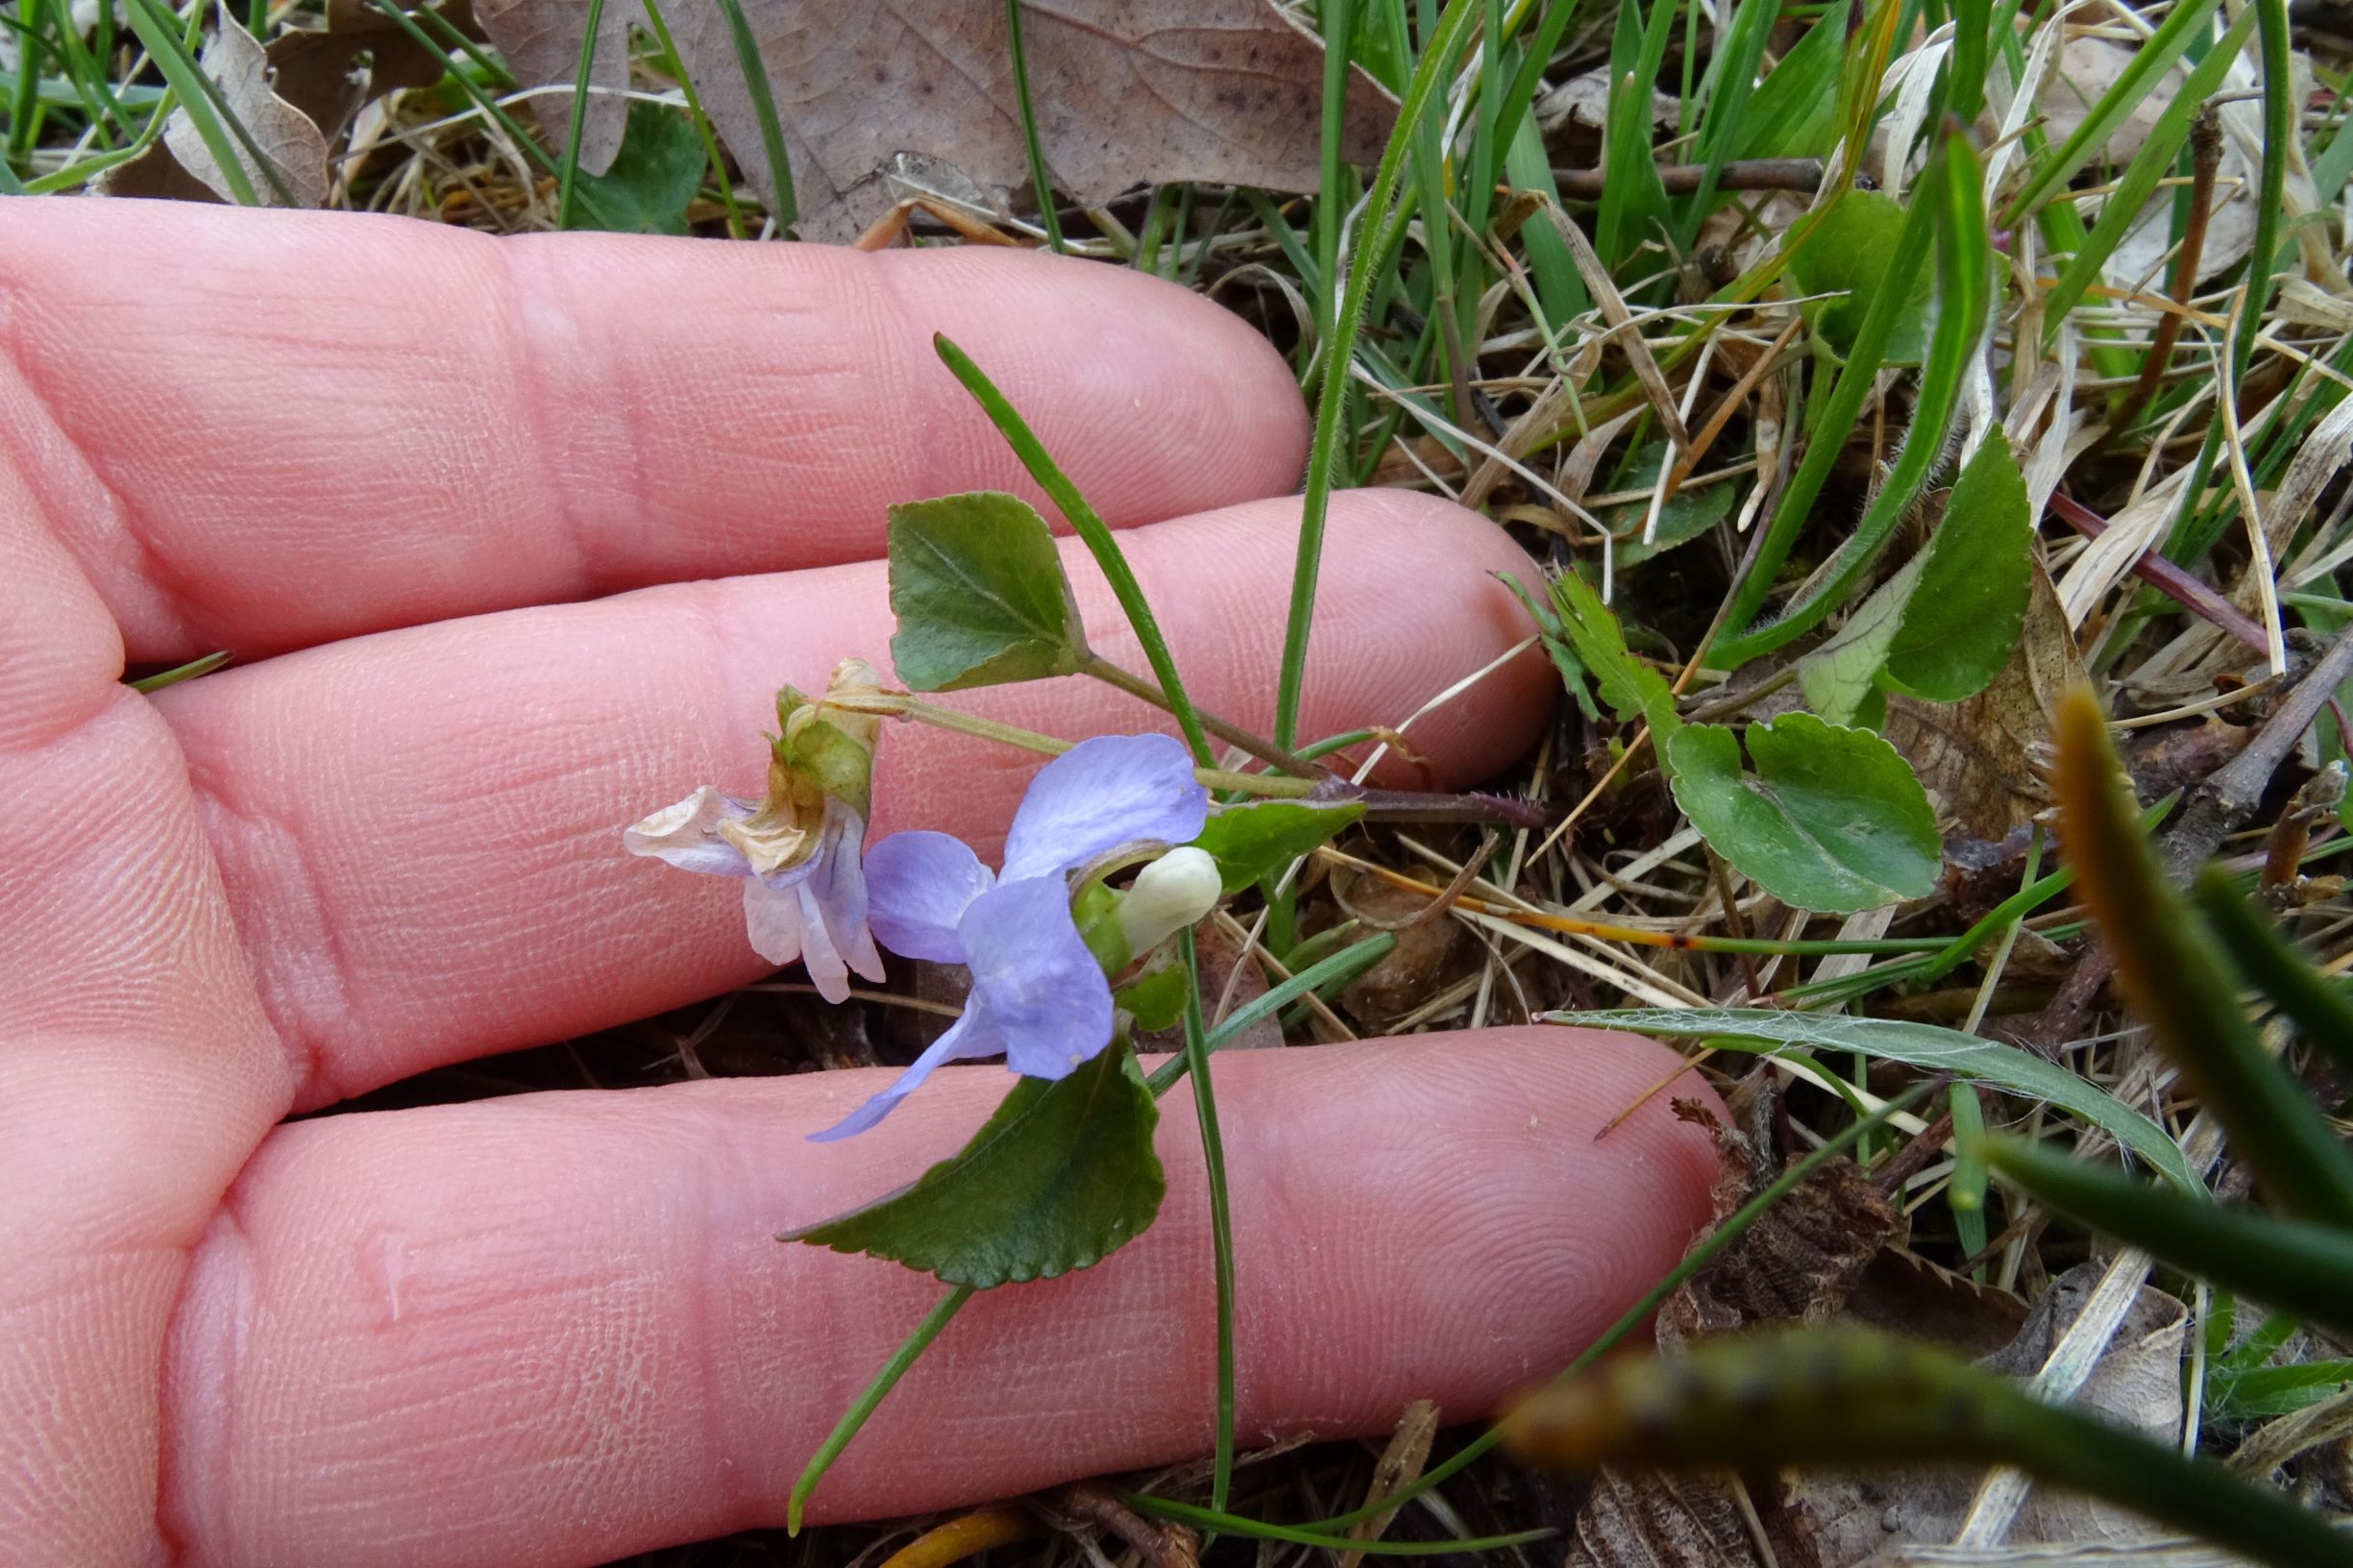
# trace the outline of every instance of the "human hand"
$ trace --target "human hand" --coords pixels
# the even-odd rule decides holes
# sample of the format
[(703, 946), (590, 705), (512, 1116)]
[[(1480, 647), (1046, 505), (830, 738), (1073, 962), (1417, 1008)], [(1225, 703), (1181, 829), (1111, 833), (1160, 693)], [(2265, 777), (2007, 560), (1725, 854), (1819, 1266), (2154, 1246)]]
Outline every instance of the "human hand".
[[(1196, 697), (1245, 723), (1265, 721), (1287, 582), (1306, 424), (1287, 371), (1243, 324), (1180, 291), (1110, 267), (968, 249), (895, 255), (576, 236), (500, 241), (402, 221), (49, 199), (6, 204), (0, 243), (0, 919), (13, 958), (0, 1020), (0, 1551), (8, 1563), (578, 1563), (777, 1520), (798, 1464), (940, 1289), (904, 1269), (769, 1239), (906, 1180), (977, 1126), (1009, 1082), (998, 1067), (951, 1068), (878, 1130), (840, 1146), (803, 1142), (885, 1081), (873, 1071), (534, 1096), (280, 1123), (429, 1067), (638, 1017), (756, 978), (734, 889), (622, 854), (619, 825), (704, 780), (756, 794), (773, 688), (887, 649), (879, 522), (886, 502), (967, 488), (1030, 489), (928, 347), (944, 330), (992, 373), (1125, 539)], [(1672, 1065), (1659, 1047), (1610, 1036), (1498, 1031), (1220, 1059), (1217, 1077), (1237, 1213), (1242, 1437), (1378, 1431), (1419, 1395), (1467, 1419), (1562, 1362), (1673, 1261), (1704, 1213), (1711, 1151), (1658, 1097), (1600, 1143), (1593, 1134)], [(910, 1512), (1204, 1452), (1213, 1417), (1210, 1254), (1196, 1141), (1181, 1115), (1163, 1130), (1170, 1199), (1152, 1233), (1090, 1272), (978, 1299), (896, 1391), (816, 1493), (815, 1519)], [(1426, 498), (1359, 491), (1335, 498), (1304, 731), (1392, 723), (1510, 648), (1524, 625), (1490, 571), (1527, 568), (1499, 530)], [(992, 847), (1025, 770), (976, 743), (902, 726), (882, 747), (875, 831), (937, 826)], [(1415, 728), (1443, 783), (1476, 780), (1524, 749), (1551, 675), (1523, 657)], [(1145, 710), (1098, 687), (1053, 681), (977, 696), (993, 716), (1071, 735), (1148, 726)], [(149, 699), (117, 683), (124, 662), (173, 663), (219, 647), (242, 663)], [(1114, 656), (1129, 646), (1099, 580), (1076, 568), (1092, 639)]]

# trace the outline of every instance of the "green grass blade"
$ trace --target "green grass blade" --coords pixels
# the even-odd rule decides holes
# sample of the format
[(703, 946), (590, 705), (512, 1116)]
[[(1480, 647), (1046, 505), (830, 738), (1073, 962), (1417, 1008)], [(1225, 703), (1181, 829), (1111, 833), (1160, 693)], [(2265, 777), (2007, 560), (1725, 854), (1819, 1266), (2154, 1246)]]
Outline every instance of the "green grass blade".
[(1295, 741), (1326, 518), (1340, 445), (1346, 434), (1346, 410), (1356, 341), (1368, 299), (1395, 245), (1403, 241), (1403, 225), (1391, 222), (1402, 162), (1421, 119), (1443, 96), (1440, 90), (1481, 10), (1478, 0), (1450, 0), (1409, 81), (1367, 202), (1344, 302), (1322, 352), (1322, 372), (1278, 683), (1274, 741), (1286, 748)]
[(758, 121), (764, 153), (770, 165), (772, 194), (771, 212), (774, 231), (781, 236), (797, 218), (790, 161), (767, 70), (739, 0), (718, 0)]
[(1210, 1052), (1201, 1004), (1201, 977), (1193, 932), (1189, 928), (1179, 936), (1179, 952), (1188, 975), (1184, 1020), (1185, 1058), (1194, 1095), (1209, 1193), (1214, 1267), (1217, 1357), (1216, 1419), (1211, 1507), (1222, 1513), (1228, 1505), (1235, 1451), (1236, 1385), (1235, 1309), (1236, 1284), (1231, 1213), (1221, 1138), (1209, 1064)]
[(584, 0), (582, 41), (572, 102), (570, 106), (566, 139), (562, 150), (559, 168), (558, 229), (571, 229), (574, 225), (581, 142), (593, 79), (596, 53), (600, 42), (603, 0)]
[(2228, 1135), (2232, 1147), (2277, 1208), (2316, 1221), (2353, 1229), (2353, 1157), (2284, 1067), (2264, 1050), (2243, 1010), (2220, 953), (2184, 899), (2166, 879), (2119, 781), (2121, 771), (2097, 705), (2088, 693), (2078, 689), (2065, 697), (2054, 719), (2059, 757), (2054, 781), (2061, 811), (2061, 842), (2128, 998), (2159, 1045)]
[(1031, 182), (1050, 248), (1056, 254), (1064, 254), (1066, 247), (1038, 130), (1026, 61), (1021, 12), (1023, 0), (1005, 0), (1006, 23), (1017, 110)]
[(6, 164), (10, 165), (10, 179), (14, 180), (12, 164), (29, 157), (40, 127), (40, 71), (36, 61), (41, 0), (18, 0), (17, 14), (11, 27), (17, 38), (17, 73), (10, 90), (10, 119)]
[(1339, 233), (1351, 204), (1342, 157), (1344, 116), (1355, 15), (1354, 0), (1324, 0), (1317, 14), (1324, 46), (1320, 131), (1320, 183), (1313, 219), (1320, 287), (1315, 297), (1317, 340), (1329, 355), (1337, 307)]
[(224, 666), (232, 656), (227, 650), (219, 650), (166, 670), (126, 682), (133, 690), (142, 694), (150, 694), (210, 673)]
[(1752, 1008), (1622, 1009), (1615, 1011), (1543, 1014), (1544, 1021), (1665, 1037), (1705, 1038), (1719, 1048), (1768, 1054), (1789, 1046), (1861, 1055), (1988, 1086), (2023, 1098), (2051, 1103), (2100, 1128), (2185, 1191), (2203, 1190), (2177, 1145), (2157, 1124), (2063, 1066), (2018, 1048), (1929, 1023)]
[[(2120, 76), (2057, 151), (2039, 160), (2027, 180), (2000, 211), (1999, 226), (2011, 228), (2056, 193), (2110, 140), (2119, 127), (2155, 87), (2210, 17), (2219, 0), (2184, 0), (2130, 57)], [(2056, 18), (2046, 25), (2060, 25)]]
[(2058, 1155), (2018, 1139), (1987, 1139), (1982, 1153), (1988, 1164), (2046, 1206), (2191, 1275), (2247, 1296), (2337, 1334), (2353, 1333), (2353, 1233), (2300, 1221), (2281, 1219), (2243, 1206), (2222, 1205), (2148, 1186), (2112, 1168)]
[(1972, 1258), (1982, 1252), (1987, 1244), (1984, 1200), (1988, 1184), (1988, 1172), (1981, 1147), (1984, 1132), (1982, 1110), (1974, 1086), (1957, 1083), (1949, 1090), (1949, 1100), (1954, 1141), (1954, 1167), (1948, 1189), (1948, 1202), (1954, 1218), (1960, 1250)]
[[(1806, 592), (1768, 625), (1718, 640), (1707, 662), (1727, 669), (1783, 646), (1816, 626), (1835, 609), (1870, 566), (1942, 459), (1949, 424), (1981, 337), (1991, 300), (1992, 254), (1982, 203), (1982, 169), (1964, 136), (1951, 134), (1914, 202), (1899, 242), (1899, 262), (1908, 253), (1915, 214), (1933, 207), (1940, 262), (1937, 317), (1903, 451), (1856, 528)], [(1823, 451), (1822, 476), (1826, 476), (1856, 416), (1886, 339), (1874, 333), (1886, 305), (1885, 325), (1891, 331), (1901, 289), (1885, 287), (1871, 304), (1852, 356), (1832, 392), (1823, 429), (1811, 432), (1802, 477)], [(1795, 480), (1773, 519), (1781, 536), (1769, 535), (1724, 624), (1739, 627), (1771, 584), (1766, 574), (1783, 559), (1805, 509), (1783, 521), (1800, 496)], [(1821, 479), (1802, 498), (1808, 510)], [(1780, 555), (1768, 563), (1766, 556), (1777, 542)], [(1849, 384), (1862, 373), (1850, 399)], [(1890, 279), (1905, 275), (1891, 267)]]
[(687, 112), (704, 149), (707, 163), (726, 215), (725, 219), (729, 236), (738, 239), (746, 237), (744, 221), (723, 159), (710, 122), (655, 0), (643, 0), (646, 17), (659, 47), (674, 69)]
[(1622, 0), (1611, 48), (1609, 90), (1602, 148), (1605, 181), (1596, 215), (1594, 248), (1612, 271), (1626, 265), (1643, 240), (1652, 238), (1670, 211), (1653, 147), (1652, 110), (1656, 79), (1670, 37), (1676, 0), (1654, 0), (1646, 26), (1637, 0)]
[(1134, 628), (1156, 678), (1197, 760), (1205, 767), (1215, 764), (1198, 715), (1190, 702), (1158, 623), (1110, 527), (1089, 504), (1004, 396), (963, 351), (944, 336), (935, 334), (934, 347), (944, 362), (979, 404), (1031, 476), (1060, 510), (1095, 558)]
[(2264, 141), (2256, 203), (2255, 233), (2248, 259), (2247, 294), (2232, 344), (2234, 387), (2244, 388), (2255, 344), (2266, 325), (2280, 255), (2279, 225), (2284, 204), (2286, 165), (2295, 141), (2298, 108), (2294, 98), (2291, 25), (2287, 0), (2254, 0), (2263, 65)]
[[(168, 25), (154, 0), (125, 0), (125, 16), (152, 61), (175, 93), (239, 206), (262, 206), (224, 122), (225, 109), (216, 86), (204, 74), (174, 28)], [(257, 165), (267, 170), (267, 160), (257, 160)]]
[(2167, 105), (2142, 148), (2103, 205), (2099, 218), (2046, 297), (2046, 341), (2055, 340), (2062, 323), (2091, 286), (2100, 281), (2102, 267), (2134, 222), (2140, 218), (2162, 180), (2172, 173), (2175, 157), (2200, 109), (2217, 90), (2257, 18), (2252, 7), (2241, 12), (2224, 36), (2192, 72), (2182, 91)]
[(961, 1285), (940, 1300), (878, 1372), (840, 1419), (796, 1480), (788, 1500), (787, 1526), (789, 1534), (797, 1534), (805, 1503), (829, 1468), (890, 1392), (974, 1293), (974, 1286)]

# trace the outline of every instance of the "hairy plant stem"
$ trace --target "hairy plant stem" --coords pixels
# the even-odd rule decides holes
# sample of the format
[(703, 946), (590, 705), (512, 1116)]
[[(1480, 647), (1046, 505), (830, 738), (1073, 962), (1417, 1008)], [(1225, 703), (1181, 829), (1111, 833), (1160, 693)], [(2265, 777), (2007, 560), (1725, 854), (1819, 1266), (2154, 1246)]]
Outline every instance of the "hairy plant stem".
[[(1331, 770), (1302, 757), (1292, 751), (1205, 710), (1196, 708), (1193, 714), (1205, 731), (1258, 759), (1300, 778), (1316, 779), (1333, 776)], [(1079, 672), (1173, 715), (1175, 710), (1160, 686), (1091, 650)]]
[[(1542, 827), (1550, 821), (1544, 809), (1530, 802), (1476, 793), (1425, 793), (1363, 788), (1333, 775), (1307, 778), (1195, 767), (1194, 778), (1209, 789), (1268, 799), (1314, 799), (1331, 804), (1360, 802), (1372, 819), (1400, 821), (1483, 823), (1516, 828)], [(934, 704), (911, 694), (894, 691), (829, 696), (823, 705), (846, 711), (916, 721), (950, 731), (1012, 746), (1050, 757), (1071, 750), (1077, 743)]]

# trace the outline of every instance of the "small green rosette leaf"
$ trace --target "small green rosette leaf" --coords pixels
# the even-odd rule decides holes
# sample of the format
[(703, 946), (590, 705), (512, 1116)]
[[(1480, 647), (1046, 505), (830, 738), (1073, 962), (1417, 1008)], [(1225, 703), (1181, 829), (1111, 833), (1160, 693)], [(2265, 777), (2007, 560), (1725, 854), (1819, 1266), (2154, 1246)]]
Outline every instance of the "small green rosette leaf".
[(1900, 313), (1883, 355), (1884, 364), (1919, 364), (1928, 345), (1933, 275), (1924, 269), (1907, 278), (1890, 279), (1887, 274), (1903, 222), (1903, 208), (1892, 198), (1875, 191), (1851, 191), (1829, 208), (1807, 239), (1790, 256), (1789, 270), (1793, 283), (1804, 295), (1838, 295), (1805, 306), (1823, 334), (1842, 355), (1851, 352), (1863, 319), (1875, 296), (1886, 287), (1902, 289)]
[(707, 167), (705, 150), (687, 115), (669, 106), (639, 100), (630, 102), (620, 149), (604, 174), (577, 171), (574, 217), (567, 228), (685, 236), (690, 232), (685, 216), (699, 190)]
[(1842, 914), (1926, 895), (1933, 888), (1942, 858), (1933, 811), (1919, 781), (1892, 745), (1867, 730), (1832, 725), (1808, 713), (1791, 713), (1747, 729), (1746, 742), (1753, 772), (1742, 768), (1740, 740), (1724, 725), (1685, 724), (1668, 738), (1664, 748), (1676, 800), (1713, 848), (1746, 875), (1792, 908)]
[(950, 691), (1073, 674), (1089, 656), (1082, 625), (1048, 526), (1033, 507), (1010, 494), (977, 492), (891, 506), (887, 532), (891, 604), (898, 625), (890, 647), (897, 676), (913, 691)]
[(1950, 492), (1942, 521), (1926, 546), (1867, 599), (1836, 635), (1798, 662), (1798, 675), (1809, 706), (1832, 723), (1851, 723), (1868, 709), (1874, 691), (1884, 686), (1928, 701), (1956, 702), (1982, 692), (2003, 667), (2022, 631), (2031, 587), (2032, 571), (2028, 499), (2023, 479), (2002, 432), (1995, 431), (1967, 464)]
[(962, 1151), (933, 1166), (909, 1187), (823, 1223), (778, 1237), (892, 1260), (957, 1286), (984, 1288), (1056, 1276), (1092, 1265), (1150, 1227), (1164, 1194), (1164, 1174), (1153, 1147), (1157, 1104), (1128, 1047), (1115, 1043), (1058, 1081), (1022, 1077)]
[(2005, 664), (2021, 634), (2031, 590), (2031, 527), (2025, 481), (2004, 434), (1996, 429), (1972, 457), (1953, 485), (1916, 590), (1911, 594), (1887, 657), (1885, 674), (1889, 684), (1913, 697), (1939, 702), (1960, 701), (1984, 690)]

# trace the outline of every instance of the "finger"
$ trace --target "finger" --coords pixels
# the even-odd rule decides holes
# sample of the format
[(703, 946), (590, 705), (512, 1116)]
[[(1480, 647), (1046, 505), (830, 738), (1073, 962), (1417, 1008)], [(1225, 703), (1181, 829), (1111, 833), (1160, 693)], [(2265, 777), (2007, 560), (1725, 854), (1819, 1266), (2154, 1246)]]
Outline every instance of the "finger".
[[(797, 1467), (944, 1287), (894, 1264), (769, 1239), (907, 1181), (973, 1129), (1009, 1085), (1001, 1068), (947, 1068), (882, 1129), (842, 1145), (801, 1143), (885, 1081), (867, 1071), (611, 1094), (553, 1093), (283, 1127), (250, 1164), (197, 1261), (167, 1366), (174, 1417), (165, 1523), (191, 1563), (326, 1562), (570, 1564), (778, 1521)], [(1604, 1139), (1595, 1133), (1673, 1066), (1664, 1048), (1620, 1036), (1524, 1028), (1217, 1059), (1237, 1250), (1238, 1440), (1253, 1447), (1305, 1430), (1326, 1438), (1386, 1430), (1410, 1399), (1432, 1397), (1450, 1422), (1476, 1418), (1561, 1366), (1676, 1261), (1708, 1211), (1712, 1140), (1657, 1096)], [(1208, 1221), (1197, 1139), (1176, 1098), (1158, 1139), (1171, 1186), (1158, 1225), (1091, 1272), (978, 1296), (893, 1394), (815, 1495), (813, 1518), (850, 1519), (932, 1509), (1208, 1453), (1215, 1384)], [(1714, 1105), (1693, 1076), (1674, 1092)]]
[[(12, 1563), (120, 1563), (162, 1560), (153, 1526), (159, 1432), (157, 1371), (165, 1327), (190, 1248), (233, 1173), (287, 1104), (286, 1064), (255, 999), (175, 746), (152, 707), (118, 684), (122, 649), (110, 620), (65, 551), (38, 529), (17, 477), (0, 465), (0, 931), (7, 932), (8, 984), (0, 990), (0, 1559)], [(0, 373), (0, 405), (15, 393)]]
[(579, 234), (497, 240), (437, 225), (347, 214), (251, 213), (168, 203), (12, 204), (0, 227), (11, 351), (38, 402), (0, 428), (49, 517), (122, 623), (132, 660), (178, 661), (220, 647), (246, 656), (395, 625), (671, 580), (846, 561), (878, 553), (884, 503), (976, 487), (1034, 492), (983, 416), (933, 355), (932, 332), (946, 331), (998, 382), (1099, 509), (1117, 524), (1155, 520), (1293, 488), (1305, 452), (1305, 414), (1289, 371), (1250, 327), (1191, 293), (1121, 268), (983, 248), (885, 253)]
[[(882, 566), (870, 563), (810, 574), (661, 589), (593, 604), (527, 610), (357, 640), (205, 678), (159, 698), (184, 747), (266, 1003), (311, 1076), (302, 1103), (316, 1104), (451, 1061), (602, 1027), (724, 990), (765, 972), (746, 943), (739, 884), (680, 873), (622, 852), (620, 826), (709, 782), (742, 796), (760, 794), (778, 682), (815, 690), (845, 654), (882, 660), (891, 625)], [(1525, 636), (1524, 613), (1488, 573), (1529, 567), (1505, 535), (1468, 513), (1399, 492), (1353, 492), (1336, 504), (1308, 687), (1307, 734), (1396, 722)], [(1266, 502), (1131, 533), (1127, 547), (1198, 700), (1247, 724), (1267, 723), (1297, 503)], [(875, 834), (916, 825), (965, 835), (989, 857), (1037, 757), (904, 723), (891, 726), (881, 747)], [(1447, 780), (1481, 778), (1521, 753), (1546, 710), (1548, 671), (1530, 655), (1412, 730)], [(1098, 684), (1068, 678), (950, 698), (1013, 723), (1067, 736), (1167, 726), (1165, 717)], [(1143, 667), (1097, 574), (1070, 548), (1091, 638), (1112, 656)]]

